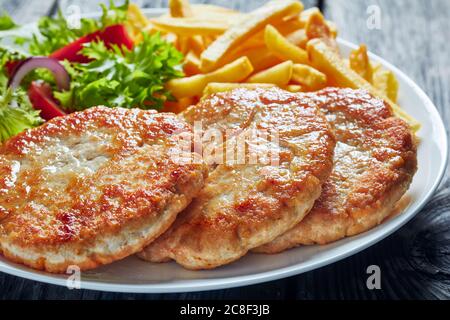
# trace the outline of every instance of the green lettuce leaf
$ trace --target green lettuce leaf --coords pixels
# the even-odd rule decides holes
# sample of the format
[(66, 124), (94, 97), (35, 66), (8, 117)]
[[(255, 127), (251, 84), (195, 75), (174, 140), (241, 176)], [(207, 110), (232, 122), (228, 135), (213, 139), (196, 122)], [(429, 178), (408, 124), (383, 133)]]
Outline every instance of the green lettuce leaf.
[(17, 27), (17, 26), (11, 17), (5, 12), (3, 12), (0, 16), (0, 29), (1, 31), (5, 30), (9, 30), (14, 28)]
[(6, 87), (7, 82), (7, 78), (3, 70), (0, 70), (0, 143), (17, 134), (27, 129), (33, 128), (44, 122), (39, 115), (39, 111), (33, 109), (26, 93), (24, 90), (20, 89), (13, 91)]
[(33, 34), (30, 38), (16, 37), (15, 43), (23, 46), (28, 44), (28, 50), (31, 55), (40, 56), (46, 56), (83, 36), (104, 28), (110, 25), (122, 23), (126, 20), (129, 1), (125, 1), (123, 5), (116, 6), (112, 0), (107, 8), (103, 3), (101, 6), (103, 14), (99, 20), (88, 18), (80, 18), (80, 28), (72, 28), (60, 10), (55, 17), (42, 17), (38, 23), (39, 34)]

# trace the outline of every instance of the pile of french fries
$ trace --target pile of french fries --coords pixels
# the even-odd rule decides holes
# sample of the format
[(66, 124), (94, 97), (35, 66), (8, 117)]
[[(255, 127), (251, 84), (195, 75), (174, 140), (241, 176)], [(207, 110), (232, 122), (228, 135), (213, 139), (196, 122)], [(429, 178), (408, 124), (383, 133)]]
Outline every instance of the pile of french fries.
[(169, 14), (148, 20), (136, 5), (130, 4), (128, 15), (129, 25), (137, 42), (142, 32), (159, 32), (180, 51), (184, 54), (184, 67), (185, 77), (169, 81), (166, 85), (178, 101), (167, 103), (166, 111), (180, 112), (200, 99), (204, 96), (240, 87), (271, 87), (276, 86), (292, 92), (301, 92), (316, 91), (328, 86), (348, 87), (355, 89), (362, 88), (383, 99), (391, 106), (395, 114), (408, 122), (415, 131), (421, 126), (396, 104), (398, 83), (394, 73), (370, 61), (366, 47), (362, 45), (347, 58), (341, 56), (336, 42), (337, 28), (332, 22), (326, 20), (318, 8), (304, 9), (303, 4), (296, 0), (274, 0), (249, 13), (242, 13), (230, 9), (212, 5), (192, 5), (186, 0), (169, 0)]

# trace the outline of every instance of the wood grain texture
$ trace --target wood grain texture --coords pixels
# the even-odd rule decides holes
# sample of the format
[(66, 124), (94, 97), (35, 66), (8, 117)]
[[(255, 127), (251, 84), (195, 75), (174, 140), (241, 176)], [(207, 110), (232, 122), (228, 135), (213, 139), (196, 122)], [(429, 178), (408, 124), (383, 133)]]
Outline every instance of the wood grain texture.
[(0, 0), (0, 12), (5, 11), (12, 16), (12, 17), (17, 23), (22, 24), (30, 23), (36, 21), (37, 17), (48, 15), (52, 12), (52, 9), (55, 5), (55, 0), (22, 1), (18, 0)]
[[(356, 255), (334, 264), (302, 275), (258, 285), (239, 288), (197, 293), (171, 294), (132, 294), (108, 293), (85, 290), (73, 290), (26, 280), (0, 273), (0, 299), (213, 299), (405, 299), (450, 299), (450, 181), (447, 176), (439, 191), (417, 217), (399, 231), (376, 245)], [(353, 42), (365, 42), (371, 50), (399, 67), (422, 87), (437, 105), (447, 124), (450, 124), (450, 56), (448, 33), (450, 29), (450, 1), (446, 0), (325, 0), (321, 1), (308, 1), (307, 6), (322, 4), (327, 17), (337, 22), (342, 37)], [(193, 1), (193, 2), (212, 3), (247, 11), (261, 5), (265, 0), (226, 0), (208, 1)], [(367, 275), (366, 270), (372, 263), (381, 267), (382, 290), (368, 290), (366, 286)], [(381, 30), (369, 30), (366, 25), (368, 6), (376, 4), (381, 10)], [(0, 0), (15, 15), (22, 14), (21, 8), (27, 12), (31, 2), (41, 4), (47, 1)], [(145, 7), (166, 7), (166, 0), (139, 1)], [(85, 5), (82, 10), (93, 10)]]

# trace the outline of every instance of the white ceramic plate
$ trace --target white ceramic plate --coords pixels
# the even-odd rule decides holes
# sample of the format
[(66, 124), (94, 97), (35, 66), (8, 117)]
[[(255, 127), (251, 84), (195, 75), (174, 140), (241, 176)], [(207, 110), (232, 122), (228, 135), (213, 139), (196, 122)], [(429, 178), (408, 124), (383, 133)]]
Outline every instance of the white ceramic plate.
[[(436, 108), (424, 92), (402, 72), (384, 60), (372, 54), (371, 58), (395, 72), (400, 82), (399, 103), (407, 112), (422, 123), (422, 128), (419, 134), (421, 141), (418, 151), (419, 169), (408, 192), (411, 202), (402, 214), (363, 234), (323, 246), (310, 246), (293, 249), (277, 255), (264, 255), (250, 254), (235, 263), (211, 271), (188, 271), (174, 263), (158, 264), (150, 264), (133, 257), (90, 271), (82, 273), (81, 288), (106, 291), (161, 293), (209, 290), (249, 285), (278, 279), (306, 272), (334, 262), (354, 254), (378, 242), (398, 229), (418, 213), (435, 191), (444, 173), (448, 156), (446, 132), (441, 118)], [(67, 276), (38, 272), (23, 266), (12, 263), (0, 256), (0, 271), (28, 279), (59, 285), (66, 285)], [(344, 55), (348, 55), (354, 45), (339, 39), (339, 44)], [(161, 14), (165, 10), (147, 10), (147, 15), (152, 16)]]

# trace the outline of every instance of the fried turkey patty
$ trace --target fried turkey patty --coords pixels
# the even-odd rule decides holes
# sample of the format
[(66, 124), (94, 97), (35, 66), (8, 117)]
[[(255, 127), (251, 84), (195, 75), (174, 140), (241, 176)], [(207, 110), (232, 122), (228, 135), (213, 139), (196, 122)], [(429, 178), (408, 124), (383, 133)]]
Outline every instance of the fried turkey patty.
[[(245, 255), (249, 250), (272, 240), (298, 223), (310, 209), (320, 194), (322, 185), (331, 171), (333, 151), (335, 141), (331, 130), (325, 118), (308, 96), (303, 97), (278, 89), (237, 89), (232, 91), (213, 95), (186, 111), (183, 116), (192, 125), (201, 120), (204, 129), (215, 130), (223, 133), (228, 132), (227, 140), (224, 144), (224, 154), (230, 148), (226, 143), (234, 139), (238, 140), (250, 130), (277, 132), (279, 139), (279, 144), (262, 144), (255, 152), (263, 152), (267, 148), (276, 149), (279, 155), (279, 163), (275, 165), (261, 162), (251, 164), (215, 163), (211, 164), (211, 172), (202, 190), (169, 230), (138, 255), (142, 258), (154, 262), (162, 262), (172, 259), (189, 269), (207, 269), (227, 264)], [(205, 147), (215, 142), (202, 141)], [(245, 140), (248, 146), (253, 143), (251, 139)]]
[(322, 193), (311, 212), (295, 227), (270, 243), (256, 249), (257, 252), (274, 253), (299, 245), (324, 244), (363, 232), (379, 224), (390, 214), (396, 203), (408, 189), (417, 168), (416, 145), (414, 135), (407, 124), (394, 116), (387, 104), (362, 90), (328, 88), (310, 96), (315, 100), (333, 127), (338, 141), (335, 150), (334, 169), (324, 186)]
[(68, 266), (76, 265), (83, 269), (88, 269), (109, 263), (135, 253), (150, 243), (170, 226), (180, 211), (184, 209), (201, 188), (207, 173), (206, 166), (197, 160), (187, 164), (178, 164), (171, 159), (171, 152), (177, 152), (179, 134), (191, 133), (190, 125), (175, 115), (138, 110), (115, 109), (96, 107), (85, 111), (54, 119), (41, 126), (18, 135), (0, 146), (0, 251), (11, 260), (51, 272), (65, 272)]

